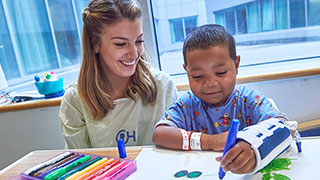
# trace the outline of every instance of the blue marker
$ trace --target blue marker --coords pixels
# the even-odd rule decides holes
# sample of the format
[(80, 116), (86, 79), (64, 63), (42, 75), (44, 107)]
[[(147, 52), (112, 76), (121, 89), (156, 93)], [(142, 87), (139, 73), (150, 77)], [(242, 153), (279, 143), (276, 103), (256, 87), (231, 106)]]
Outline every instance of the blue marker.
[(300, 133), (296, 130), (294, 134), (294, 138), (296, 142), (297, 148), (299, 153), (302, 152), (301, 143), (301, 138)]
[(41, 78), (40, 80), (40, 77), (37, 75), (34, 76), (35, 82), (40, 82)]
[(118, 147), (119, 157), (122, 158), (126, 158), (127, 157), (125, 147), (124, 141), (122, 139), (118, 139), (117, 141)]
[[(236, 119), (233, 119), (231, 123), (231, 127), (230, 127), (226, 143), (222, 157), (223, 158), (226, 153), (234, 146), (236, 141), (237, 135), (238, 130), (240, 125), (240, 121)], [(218, 176), (219, 174), (219, 179), (223, 179), (224, 175), (225, 177), (225, 173), (222, 168), (221, 166), (219, 169)]]

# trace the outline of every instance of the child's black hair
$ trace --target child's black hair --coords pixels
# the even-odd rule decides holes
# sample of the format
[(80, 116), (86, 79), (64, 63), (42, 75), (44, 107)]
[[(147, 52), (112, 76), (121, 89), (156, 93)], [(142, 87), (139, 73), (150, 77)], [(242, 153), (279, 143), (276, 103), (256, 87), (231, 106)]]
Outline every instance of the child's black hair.
[(190, 33), (188, 35), (184, 41), (183, 50), (184, 64), (187, 65), (186, 53), (189, 51), (200, 49), (204, 49), (204, 50), (214, 46), (221, 46), (228, 47), (230, 56), (235, 62), (236, 58), (236, 54), (235, 41), (233, 37), (223, 26), (216, 24), (207, 24), (196, 28)]

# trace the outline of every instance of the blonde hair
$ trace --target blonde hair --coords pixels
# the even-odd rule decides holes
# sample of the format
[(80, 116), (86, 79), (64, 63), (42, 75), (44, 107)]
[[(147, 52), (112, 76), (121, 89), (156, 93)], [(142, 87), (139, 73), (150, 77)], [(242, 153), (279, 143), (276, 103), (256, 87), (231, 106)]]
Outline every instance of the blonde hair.
[[(92, 0), (82, 13), (83, 23), (82, 46), (83, 44), (83, 58), (78, 81), (78, 91), (81, 98), (84, 103), (89, 110), (95, 120), (100, 120), (107, 115), (108, 111), (115, 106), (109, 94), (104, 91), (106, 86), (105, 81), (100, 74), (104, 73), (103, 72), (101, 63), (103, 63), (98, 54), (95, 53), (95, 47), (100, 44), (101, 40), (100, 37), (103, 26), (113, 24), (126, 19), (133, 21), (138, 18), (141, 18), (141, 8), (139, 4), (136, 0)], [(141, 97), (144, 104), (154, 104), (156, 99), (157, 93), (156, 83), (154, 78), (149, 70), (147, 61), (149, 57), (146, 50), (138, 62), (135, 72), (131, 77), (125, 93), (126, 96), (136, 101), (134, 93), (138, 93)]]

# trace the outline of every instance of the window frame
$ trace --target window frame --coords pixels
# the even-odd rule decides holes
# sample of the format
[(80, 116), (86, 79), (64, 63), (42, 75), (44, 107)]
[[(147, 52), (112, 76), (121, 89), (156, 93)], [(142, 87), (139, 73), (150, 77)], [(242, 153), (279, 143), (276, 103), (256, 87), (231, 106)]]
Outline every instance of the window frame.
[[(245, 79), (250, 79), (242, 82), (258, 82), (260, 81), (282, 79), (294, 77), (307, 76), (312, 75), (316, 75), (320, 74), (320, 68), (319, 70), (320, 65), (313, 66), (315, 62), (310, 62), (312, 63), (307, 63), (306, 67), (298, 66), (300, 67), (291, 67), (285, 70), (285, 73), (282, 68), (282, 70), (276, 70), (271, 68), (271, 72), (261, 73), (261, 72), (248, 75), (248, 74), (238, 76), (237, 80), (238, 78), (243, 79), (238, 82), (240, 82)], [(187, 86), (188, 86), (188, 81), (185, 72), (179, 73), (180, 72), (171, 75), (171, 76), (175, 83), (182, 86), (182, 87)], [(261, 14), (260, 5), (261, 1), (257, 0), (259, 1), (251, 1), (246, 3), (247, 7), (246, 7), (248, 10), (248, 4), (253, 3), (257, 3), (259, 10), (259, 18), (261, 18)], [(211, 13), (213, 13), (213, 14), (217, 13), (221, 13), (224, 18), (223, 19), (224, 24), (226, 20), (225, 15), (225, 14), (221, 9), (219, 10)], [(273, 22), (274, 22), (275, 17), (274, 16), (274, 1), (272, 0), (272, 6)], [(160, 67), (164, 68), (161, 64), (161, 60), (159, 55), (157, 58)], [(278, 62), (283, 64), (288, 63), (283, 60), (280, 59)], [(312, 57), (312, 59), (317, 59), (313, 61), (320, 60), (320, 56), (318, 57)], [(259, 28), (259, 32), (263, 32), (261, 29), (261, 24), (260, 22)], [(273, 24), (273, 30), (271, 31), (275, 31), (275, 25)], [(289, 59), (289, 63), (290, 62), (294, 61), (294, 59)], [(150, 23), (154, 23), (152, 19), (150, 19)], [(149, 14), (153, 14), (152, 13), (149, 8)], [(265, 68), (259, 65), (259, 69), (263, 68)], [(269, 63), (271, 64), (267, 64), (267, 66), (269, 66), (274, 63)], [(148, 3), (151, 4), (151, 0), (149, 0)], [(266, 67), (267, 71), (270, 69), (268, 68), (270, 67)], [(250, 34), (249, 29), (248, 27), (248, 34)], [(155, 42), (155, 44), (159, 44), (159, 42)], [(304, 1), (307, 3), (308, 1), (309, 0)], [(287, 3), (287, 6), (289, 6), (289, 3)], [(252, 32), (253, 35), (256, 32)], [(267, 76), (264, 79), (263, 76)], [(288, 26), (289, 26), (290, 29), (290, 23)], [(248, 16), (248, 12), (247, 10), (247, 14)], [(308, 27), (307, 25), (304, 27)], [(290, 18), (290, 16), (287, 17)], [(249, 27), (248, 23), (247, 24)]]

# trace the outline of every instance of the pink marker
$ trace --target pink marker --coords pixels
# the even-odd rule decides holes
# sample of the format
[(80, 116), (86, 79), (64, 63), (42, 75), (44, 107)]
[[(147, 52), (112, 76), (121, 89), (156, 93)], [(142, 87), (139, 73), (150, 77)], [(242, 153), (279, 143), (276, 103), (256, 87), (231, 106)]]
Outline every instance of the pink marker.
[(123, 171), (129, 168), (130, 168), (136, 164), (132, 162), (130, 162), (118, 170), (114, 173), (112, 174), (108, 177), (103, 180), (110, 180), (114, 178)]
[(99, 176), (96, 177), (92, 180), (104, 180), (106, 179), (111, 175), (123, 167), (127, 164), (129, 164), (125, 161), (122, 161), (122, 162), (116, 165), (105, 172)]
[(55, 72), (53, 71), (50, 72), (51, 76), (51, 81), (55, 81), (59, 79), (58, 78)]

